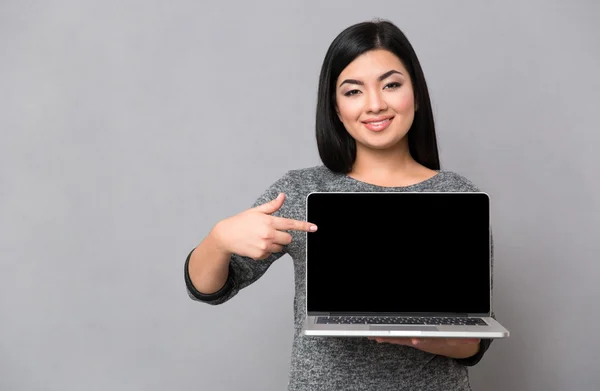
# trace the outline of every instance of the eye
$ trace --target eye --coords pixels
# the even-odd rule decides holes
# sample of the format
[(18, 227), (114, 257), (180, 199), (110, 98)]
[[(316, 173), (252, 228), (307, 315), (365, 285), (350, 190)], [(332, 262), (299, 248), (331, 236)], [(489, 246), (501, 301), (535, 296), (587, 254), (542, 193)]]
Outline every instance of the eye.
[(389, 83), (384, 87), (387, 89), (395, 89), (400, 87), (401, 85), (400, 83), (396, 82), (391, 82), (393, 83)]
[(360, 92), (359, 90), (351, 90), (349, 91), (345, 93), (344, 92), (344, 96), (348, 96), (348, 97), (356, 94)]

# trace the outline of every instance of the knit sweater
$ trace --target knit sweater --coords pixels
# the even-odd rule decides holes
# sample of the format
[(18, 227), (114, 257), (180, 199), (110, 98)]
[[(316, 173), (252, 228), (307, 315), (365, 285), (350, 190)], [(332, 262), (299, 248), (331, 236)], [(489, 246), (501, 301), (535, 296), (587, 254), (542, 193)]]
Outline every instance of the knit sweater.
[[(231, 299), (244, 288), (257, 281), (268, 269), (272, 263), (284, 255), (289, 254), (293, 260), (295, 285), (294, 308), (294, 334), (289, 375), (288, 391), (317, 391), (321, 390), (352, 391), (422, 390), (427, 391), (471, 391), (467, 368), (478, 363), (490, 345), (491, 340), (482, 340), (480, 350), (475, 356), (465, 359), (454, 359), (421, 351), (414, 347), (390, 344), (383, 344), (364, 338), (303, 336), (301, 330), (306, 314), (305, 256), (306, 232), (292, 231), (292, 242), (281, 251), (263, 260), (255, 260), (233, 254), (230, 261), (229, 275), (223, 288), (213, 294), (204, 294), (195, 289), (190, 279), (187, 267), (191, 254), (186, 258), (184, 275), (189, 298), (212, 305), (222, 304)], [(287, 194), (283, 206), (272, 215), (304, 221), (306, 214), (306, 196), (312, 192), (459, 192), (480, 191), (472, 182), (457, 173), (441, 170), (432, 177), (417, 184), (401, 187), (383, 187), (359, 181), (346, 175), (335, 173), (323, 166), (318, 166), (289, 171), (277, 180), (254, 202), (253, 207), (273, 200), (281, 192)], [(493, 245), (490, 260), (493, 267)]]

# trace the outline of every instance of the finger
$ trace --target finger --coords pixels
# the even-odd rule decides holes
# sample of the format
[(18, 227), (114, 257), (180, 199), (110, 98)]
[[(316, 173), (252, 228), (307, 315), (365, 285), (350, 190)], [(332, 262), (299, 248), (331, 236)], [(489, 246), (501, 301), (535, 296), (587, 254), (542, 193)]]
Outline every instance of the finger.
[(391, 341), (389, 342), (396, 344), (403, 345), (407, 346), (411, 344), (411, 339), (409, 338), (390, 338)]
[(249, 257), (255, 260), (264, 260), (268, 258), (274, 253), (278, 253), (282, 251), (283, 247), (280, 245), (275, 244), (271, 243), (263, 247), (262, 245), (260, 249), (255, 249), (254, 253), (253, 255), (249, 255)]
[(440, 346), (445, 345), (452, 346), (456, 346), (462, 344), (472, 344), (479, 343), (480, 339), (458, 338), (412, 338), (410, 343), (414, 346), (421, 346), (426, 345), (431, 346), (435, 345)]
[(284, 245), (289, 245), (292, 241), (292, 235), (286, 232), (279, 231), (275, 231), (273, 241), (275, 244)]
[(368, 337), (368, 339), (373, 340), (374, 340), (379, 343), (386, 343), (402, 345), (410, 345), (411, 343), (411, 339), (409, 338), (403, 338), (383, 337)]
[(282, 251), (283, 251), (283, 247), (280, 245), (274, 244), (272, 244), (268, 246), (266, 250), (262, 252), (258, 255), (253, 257), (252, 258), (256, 260), (264, 260), (268, 258), (274, 253), (278, 253)]
[(411, 338), (411, 343), (413, 346), (434, 345), (434, 344), (443, 345), (447, 344), (447, 342), (445, 338)]
[(269, 214), (271, 214), (275, 212), (281, 208), (285, 199), (285, 195), (284, 193), (280, 193), (276, 198), (266, 203), (260, 205), (254, 208), (256, 210), (262, 213)]
[(452, 345), (467, 344), (476, 344), (480, 342), (480, 339), (468, 338), (448, 338), (448, 344)]
[(282, 251), (284, 247), (278, 244), (271, 244), (269, 247), (268, 251), (271, 253), (278, 253)]
[(279, 217), (272, 217), (273, 225), (274, 228), (281, 231), (288, 230), (300, 231), (313, 232), (317, 230), (316, 225), (308, 222), (290, 219)]
[(264, 260), (271, 256), (273, 254), (269, 253), (260, 253), (260, 255), (253, 256), (249, 256), (253, 259), (256, 260)]

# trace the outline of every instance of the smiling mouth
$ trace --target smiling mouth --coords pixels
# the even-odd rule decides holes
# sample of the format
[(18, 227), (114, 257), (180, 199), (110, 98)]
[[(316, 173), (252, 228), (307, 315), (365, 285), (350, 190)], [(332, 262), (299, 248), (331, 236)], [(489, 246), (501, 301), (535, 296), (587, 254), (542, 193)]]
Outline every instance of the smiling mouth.
[(391, 121), (391, 118), (390, 118), (383, 120), (379, 121), (375, 121), (365, 122), (365, 124), (379, 126)]
[(363, 123), (367, 129), (371, 130), (376, 132), (381, 131), (387, 128), (393, 119), (395, 117), (390, 117), (388, 118), (381, 119), (377, 119), (374, 121), (363, 121)]

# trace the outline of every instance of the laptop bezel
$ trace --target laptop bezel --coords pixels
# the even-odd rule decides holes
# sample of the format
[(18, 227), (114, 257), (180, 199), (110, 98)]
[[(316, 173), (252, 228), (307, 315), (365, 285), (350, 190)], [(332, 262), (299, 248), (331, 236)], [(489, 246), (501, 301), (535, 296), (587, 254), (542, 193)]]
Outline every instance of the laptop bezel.
[(305, 198), (305, 221), (308, 221), (308, 202), (311, 195), (318, 194), (403, 194), (411, 193), (426, 194), (476, 194), (485, 195), (488, 199), (488, 220), (489, 224), (488, 247), (489, 258), (488, 263), (488, 276), (489, 296), (490, 300), (488, 312), (479, 313), (437, 312), (338, 312), (308, 311), (308, 302), (309, 298), (308, 285), (308, 236), (310, 233), (306, 232), (305, 265), (305, 312), (307, 316), (391, 316), (420, 317), (491, 317), (493, 310), (492, 306), (493, 298), (492, 264), (491, 211), (491, 198), (488, 192), (480, 191), (456, 192), (445, 191), (439, 192), (430, 191), (426, 192), (403, 191), (375, 191), (371, 192), (361, 191), (314, 191), (307, 194)]

